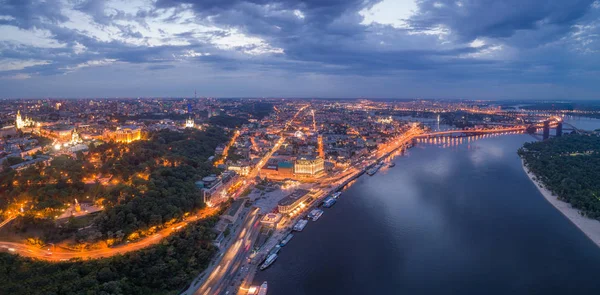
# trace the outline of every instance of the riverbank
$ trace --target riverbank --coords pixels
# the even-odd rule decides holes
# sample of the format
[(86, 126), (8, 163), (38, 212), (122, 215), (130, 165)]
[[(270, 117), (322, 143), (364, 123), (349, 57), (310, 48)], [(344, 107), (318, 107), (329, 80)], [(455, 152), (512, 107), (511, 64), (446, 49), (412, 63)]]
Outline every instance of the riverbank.
[(260, 253), (255, 256), (252, 263), (249, 263), (244, 276), (240, 284), (232, 285), (231, 289), (235, 294), (242, 295), (246, 294), (246, 290), (252, 285), (260, 285), (261, 282), (254, 282), (254, 278), (258, 271), (260, 264), (266, 257), (269, 251), (278, 244), (286, 236), (292, 232), (292, 226), (306, 215), (305, 213), (313, 209), (318, 207), (322, 200), (332, 193), (340, 191), (350, 184), (359, 177), (363, 175), (368, 168), (385, 159), (393, 155), (396, 151), (413, 147), (409, 143), (418, 135), (423, 132), (419, 129), (415, 135), (411, 129), (408, 138), (403, 138), (393, 141), (397, 144), (388, 147), (381, 152), (382, 154), (377, 156), (373, 159), (371, 164), (365, 166), (360, 169), (353, 169), (353, 172), (336, 176), (338, 178), (330, 181), (328, 188), (320, 188), (319, 192), (310, 205), (303, 209), (303, 213), (298, 214), (290, 217), (286, 217), (274, 232), (272, 236), (265, 242)]
[(382, 170), (372, 177), (364, 176), (348, 186), (337, 203), (316, 222), (309, 223), (304, 231), (295, 235), (281, 251), (275, 263), (268, 270), (258, 272), (252, 280), (255, 286), (267, 280), (270, 294), (306, 295), (391, 294), (454, 294), (527, 295), (532, 293), (547, 294), (599, 294), (594, 274), (600, 272), (600, 250), (555, 209), (537, 196), (531, 196), (533, 187), (519, 170), (520, 159), (514, 153), (497, 151), (514, 151), (532, 139), (525, 135), (509, 135), (471, 140), (450, 149), (443, 144), (417, 144), (406, 156), (395, 158), (396, 167)]
[(536, 186), (545, 199), (551, 204), (574, 224), (589, 238), (600, 248), (600, 221), (582, 216), (577, 209), (573, 208), (569, 203), (560, 200), (547, 189), (538, 181), (534, 180), (535, 175), (526, 169), (523, 158), (521, 161), (523, 169), (529, 178)]

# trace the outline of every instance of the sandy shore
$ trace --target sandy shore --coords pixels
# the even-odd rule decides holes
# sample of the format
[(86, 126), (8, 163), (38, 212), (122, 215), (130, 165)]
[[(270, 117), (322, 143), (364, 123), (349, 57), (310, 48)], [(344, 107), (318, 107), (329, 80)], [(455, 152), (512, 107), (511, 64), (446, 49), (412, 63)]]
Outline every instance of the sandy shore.
[(544, 187), (541, 187), (539, 182), (534, 180), (535, 175), (527, 170), (522, 159), (522, 165), (523, 169), (530, 179), (536, 186), (544, 197), (550, 203), (573, 223), (584, 233), (598, 246), (600, 247), (600, 221), (582, 216), (576, 208), (572, 208), (570, 204), (559, 200), (549, 190)]

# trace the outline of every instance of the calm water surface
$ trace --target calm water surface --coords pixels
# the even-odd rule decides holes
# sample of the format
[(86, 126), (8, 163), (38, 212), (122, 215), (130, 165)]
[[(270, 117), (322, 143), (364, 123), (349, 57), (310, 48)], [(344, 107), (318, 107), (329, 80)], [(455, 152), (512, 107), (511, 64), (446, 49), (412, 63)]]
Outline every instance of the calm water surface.
[(559, 212), (547, 202), (523, 172), (516, 150), (532, 137), (525, 135), (510, 135), (478, 140), (447, 148), (424, 144), (412, 148), (406, 156), (395, 159), (396, 167), (384, 169), (372, 177), (364, 176), (344, 192), (335, 206), (325, 210), (325, 214), (316, 222), (312, 222), (283, 248), (277, 261), (268, 269), (257, 274), (255, 283), (269, 282), (269, 295), (394, 294), (600, 294), (600, 249)]
[(600, 119), (583, 117), (573, 116), (566, 116), (562, 119), (566, 122), (575, 126), (580, 129), (587, 130), (594, 130), (600, 128)]

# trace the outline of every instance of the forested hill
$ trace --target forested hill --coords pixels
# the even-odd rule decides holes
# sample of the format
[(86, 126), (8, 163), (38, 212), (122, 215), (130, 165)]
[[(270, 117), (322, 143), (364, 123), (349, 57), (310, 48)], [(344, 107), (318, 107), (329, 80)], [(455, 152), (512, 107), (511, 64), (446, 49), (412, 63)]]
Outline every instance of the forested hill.
[(183, 230), (161, 241), (161, 243), (142, 250), (115, 256), (110, 258), (94, 260), (84, 260), (56, 263), (37, 260), (0, 252), (0, 294), (26, 295), (36, 295), (63, 294), (67, 295), (90, 294), (136, 295), (163, 294), (176, 295), (191, 282), (193, 278), (205, 269), (217, 250), (211, 243), (214, 235), (211, 229), (217, 221), (217, 217), (210, 218), (192, 223)]
[[(2, 191), (8, 196), (35, 193), (33, 201), (48, 203), (52, 200), (60, 204), (73, 197), (52, 192), (67, 192), (74, 195), (88, 194), (104, 201), (106, 208), (93, 221), (92, 226), (74, 230), (77, 242), (83, 245), (105, 239), (118, 239), (121, 243), (132, 233), (152, 227), (159, 227), (169, 220), (179, 218), (185, 213), (203, 206), (200, 192), (193, 182), (217, 170), (207, 159), (213, 154), (216, 146), (228, 140), (227, 134), (218, 128), (209, 128), (202, 131), (190, 129), (179, 132), (164, 130), (150, 134), (149, 139), (125, 144), (111, 142), (90, 148), (90, 153), (82, 158), (61, 157), (54, 160), (53, 165), (45, 167), (33, 167), (21, 173), (7, 171), (0, 180)], [(0, 294), (176, 294), (185, 287), (202, 271), (206, 268), (217, 250), (212, 244), (215, 235), (212, 230), (219, 217), (213, 216), (189, 224), (183, 229), (147, 248), (104, 259), (53, 263), (0, 252)], [(110, 175), (117, 184), (84, 186), (83, 180), (93, 174)], [(28, 178), (35, 178), (37, 185), (24, 186), (19, 190), (13, 193), (10, 186), (14, 181), (27, 183)], [(36, 218), (37, 222), (51, 221), (54, 219)], [(70, 222), (59, 231), (70, 230)]]
[[(44, 242), (59, 242), (76, 233), (76, 243), (87, 244), (110, 239), (117, 243), (124, 242), (129, 235), (151, 228), (160, 229), (167, 221), (179, 219), (186, 213), (200, 208), (204, 205), (200, 190), (196, 188), (194, 182), (212, 173), (218, 173), (217, 169), (207, 161), (214, 153), (216, 147), (228, 140), (228, 135), (220, 128), (211, 127), (204, 130), (187, 129), (180, 132), (165, 130), (151, 133), (148, 139), (133, 142), (129, 144), (110, 142), (91, 147), (88, 155), (81, 155), (75, 158), (60, 156), (53, 159), (50, 165), (31, 166), (20, 172), (8, 169), (0, 173), (0, 211), (15, 203), (26, 203), (31, 207), (13, 223), (20, 228), (42, 228), (44, 224), (53, 226), (54, 216), (58, 214), (66, 207), (65, 203), (71, 202), (75, 199), (84, 200), (95, 200), (106, 208), (93, 221), (93, 227), (71, 224), (52, 231), (34, 232), (32, 238), (37, 238)], [(109, 183), (101, 184), (93, 180), (99, 176), (110, 179)]]
[(600, 220), (600, 137), (596, 136), (572, 134), (540, 142), (526, 143), (518, 152), (523, 159), (527, 168), (552, 192), (562, 200), (571, 204), (588, 217)]
[[(170, 219), (182, 217), (185, 212), (189, 212), (203, 206), (201, 194), (193, 183), (199, 179), (212, 173), (217, 173), (216, 169), (206, 160), (213, 154), (217, 145), (223, 143), (228, 139), (222, 129), (210, 128), (204, 131), (186, 130), (180, 133), (164, 130), (153, 134), (148, 141), (140, 141), (130, 145), (129, 150), (123, 155), (104, 160), (101, 170), (111, 172), (128, 180), (134, 178), (130, 185), (122, 187), (120, 193), (106, 198), (115, 206), (110, 206), (95, 220), (103, 236), (110, 232), (122, 231), (126, 236), (139, 229), (144, 229), (154, 226), (159, 226)], [(140, 173), (145, 173), (149, 176), (145, 178), (134, 177)], [(109, 144), (98, 147), (112, 149)]]

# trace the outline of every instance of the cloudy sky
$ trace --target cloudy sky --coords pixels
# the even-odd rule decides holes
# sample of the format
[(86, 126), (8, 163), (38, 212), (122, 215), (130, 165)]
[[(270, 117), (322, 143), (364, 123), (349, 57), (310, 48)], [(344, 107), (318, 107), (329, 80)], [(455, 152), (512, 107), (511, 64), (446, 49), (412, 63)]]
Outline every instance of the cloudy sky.
[(230, 97), (342, 97), (532, 99), (600, 99), (600, 1), (587, 0), (80, 0), (0, 0), (0, 97), (37, 97), (192, 96), (196, 88), (199, 96)]

